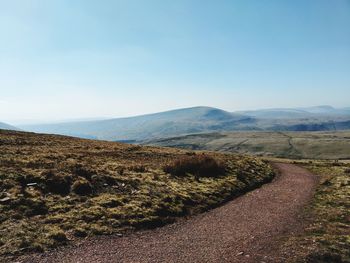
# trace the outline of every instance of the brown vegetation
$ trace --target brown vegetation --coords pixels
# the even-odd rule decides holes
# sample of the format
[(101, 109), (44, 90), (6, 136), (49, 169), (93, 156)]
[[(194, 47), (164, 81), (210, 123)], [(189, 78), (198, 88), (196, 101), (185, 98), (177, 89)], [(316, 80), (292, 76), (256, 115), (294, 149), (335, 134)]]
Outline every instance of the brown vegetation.
[(212, 157), (204, 154), (199, 154), (201, 155), (185, 156), (177, 159), (164, 167), (164, 171), (174, 176), (180, 176), (193, 175), (197, 177), (216, 177), (224, 174), (226, 169), (224, 163), (216, 160)]

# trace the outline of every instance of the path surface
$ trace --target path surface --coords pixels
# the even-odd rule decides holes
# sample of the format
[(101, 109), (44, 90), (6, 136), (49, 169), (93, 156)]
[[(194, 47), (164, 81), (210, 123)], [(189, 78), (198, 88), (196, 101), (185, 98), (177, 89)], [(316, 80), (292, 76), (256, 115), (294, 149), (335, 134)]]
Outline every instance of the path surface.
[(122, 238), (112, 236), (102, 237), (85, 241), (78, 246), (64, 248), (58, 251), (27, 258), (20, 262), (67, 262), (71, 263), (86, 262), (168, 262), (279, 262), (283, 262), (284, 255), (279, 252), (280, 241), (284, 236), (292, 234), (299, 229), (302, 221), (300, 217), (301, 209), (305, 206), (312, 196), (314, 187), (316, 183), (316, 177), (305, 170), (292, 164), (284, 164), (280, 163), (275, 165), (282, 173), (274, 181), (260, 188), (234, 200), (218, 208), (186, 220), (181, 220), (177, 223), (153, 230), (138, 232)]

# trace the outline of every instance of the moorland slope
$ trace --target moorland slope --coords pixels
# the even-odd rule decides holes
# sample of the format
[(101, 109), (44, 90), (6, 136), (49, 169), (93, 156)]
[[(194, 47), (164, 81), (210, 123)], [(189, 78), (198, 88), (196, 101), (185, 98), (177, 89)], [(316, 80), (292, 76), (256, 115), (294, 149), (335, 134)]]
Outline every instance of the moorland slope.
[(273, 172), (269, 165), (256, 158), (208, 152), (194, 152), (167, 148), (147, 147), (111, 142), (80, 139), (69, 137), (0, 130), (0, 258), (15, 256), (31, 251), (41, 252), (48, 249), (73, 242), (83, 237), (105, 234), (122, 233), (137, 229), (157, 227), (174, 221), (178, 217), (199, 213), (219, 205), (272, 179)]
[(282, 173), (273, 182), (232, 201), (218, 208), (203, 214), (165, 227), (150, 231), (144, 231), (125, 237), (103, 237), (86, 241), (75, 247), (65, 248), (49, 253), (24, 258), (24, 262), (37, 263), (44, 263), (55, 262), (59, 263), (84, 262), (88, 261), (92, 263), (102, 262), (107, 263), (121, 262), (125, 263), (144, 262), (179, 262), (206, 262), (210, 263), (223, 262), (237, 263), (276, 262), (288, 262), (290, 252), (284, 254), (281, 250), (284, 245), (282, 241), (284, 236), (298, 233), (302, 228), (303, 222), (300, 217), (301, 209), (310, 201), (316, 181), (316, 176), (301, 168), (291, 164), (275, 164)]

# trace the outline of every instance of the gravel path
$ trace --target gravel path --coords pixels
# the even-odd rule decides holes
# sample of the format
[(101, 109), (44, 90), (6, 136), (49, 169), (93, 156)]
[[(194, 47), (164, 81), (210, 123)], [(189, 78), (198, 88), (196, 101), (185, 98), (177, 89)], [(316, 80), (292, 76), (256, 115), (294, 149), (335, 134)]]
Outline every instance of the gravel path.
[(274, 181), (260, 188), (234, 200), (218, 208), (186, 220), (181, 220), (177, 223), (153, 230), (141, 231), (124, 237), (108, 236), (87, 240), (74, 247), (67, 247), (51, 253), (32, 256), (18, 262), (68, 262), (73, 263), (86, 262), (178, 262), (283, 262), (286, 256), (279, 252), (280, 239), (301, 230), (302, 220), (300, 216), (301, 209), (305, 206), (312, 196), (314, 187), (317, 181), (315, 176), (295, 165), (278, 163), (274, 165), (282, 172)]

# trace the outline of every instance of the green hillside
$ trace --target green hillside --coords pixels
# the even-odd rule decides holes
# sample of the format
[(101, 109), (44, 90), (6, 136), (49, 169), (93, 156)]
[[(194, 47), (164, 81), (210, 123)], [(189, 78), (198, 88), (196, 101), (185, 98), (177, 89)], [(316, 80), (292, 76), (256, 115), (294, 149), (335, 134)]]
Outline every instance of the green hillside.
[(190, 135), (144, 142), (144, 144), (150, 144), (160, 146), (173, 147), (196, 150), (208, 150), (246, 154), (250, 154), (260, 156), (268, 156), (289, 158), (316, 159), (350, 159), (350, 132), (343, 132), (242, 132), (220, 133), (214, 133)]

